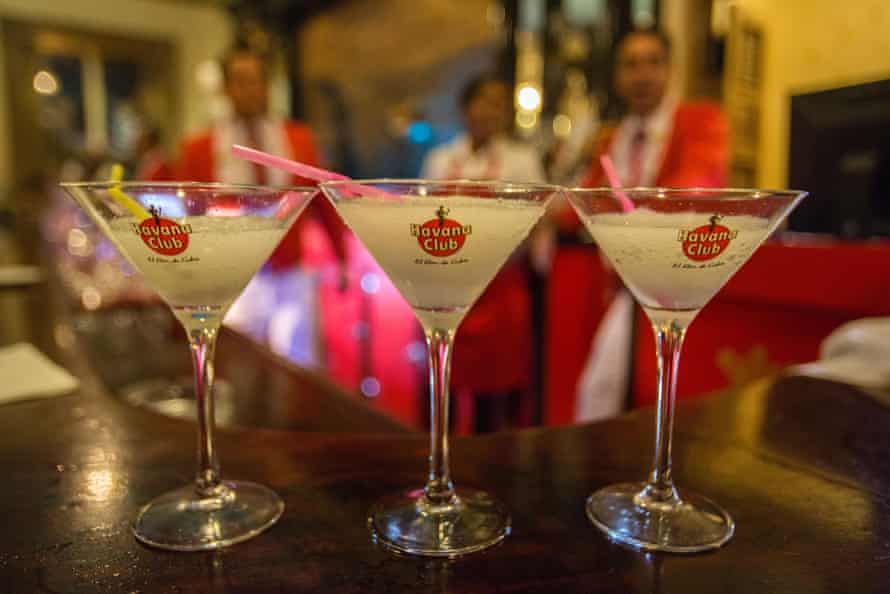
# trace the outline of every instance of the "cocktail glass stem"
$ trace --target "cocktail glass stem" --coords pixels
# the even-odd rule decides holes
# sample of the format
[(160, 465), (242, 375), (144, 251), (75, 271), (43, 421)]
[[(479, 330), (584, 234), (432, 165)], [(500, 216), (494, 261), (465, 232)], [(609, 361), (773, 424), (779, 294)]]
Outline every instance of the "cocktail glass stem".
[(496, 500), (483, 491), (463, 488), (457, 493), (451, 479), (449, 461), (449, 378), (455, 328), (425, 328), (429, 357), (431, 395), (429, 473), (423, 490), (413, 489), (382, 500), (373, 508), (369, 519), (376, 539), (385, 546), (400, 552), (435, 557), (454, 557), (483, 549), (502, 541), (510, 529), (510, 518), (505, 508)]
[(593, 493), (587, 503), (587, 516), (600, 528), (615, 540), (646, 550), (692, 553), (717, 548), (731, 538), (734, 530), (734, 522), (727, 512), (706, 498), (685, 490), (681, 496), (674, 484), (672, 474), (672, 438), (676, 398), (676, 390), (681, 350), (687, 328), (697, 311), (663, 311), (647, 309), (655, 335), (658, 374), (657, 383), (656, 431), (653, 469), (645, 483), (624, 483), (607, 486)]
[(215, 423), (213, 393), (214, 373), (214, 356), (219, 327), (215, 326), (193, 328), (188, 331), (188, 336), (193, 365), (195, 394), (198, 419), (198, 443), (197, 456), (198, 468), (196, 476), (196, 492), (203, 497), (219, 496), (222, 487), (220, 480), (219, 460), (213, 442), (214, 425)]
[(361, 239), (413, 309), (424, 330), (429, 356), (430, 437), (427, 479), (422, 488), (413, 487), (380, 499), (371, 509), (368, 520), (375, 542), (398, 553), (451, 558), (479, 551), (500, 543), (510, 532), (511, 520), (505, 506), (487, 492), (466, 487), (454, 488), (449, 468), (449, 387), (453, 341), (462, 318), (515, 247), (541, 217), (558, 189), (544, 185), (432, 180), (355, 180), (326, 182), (320, 185), (344, 220)]
[[(221, 480), (218, 456), (215, 445), (214, 352), (223, 317), (233, 301), (319, 190), (315, 188), (281, 188), (188, 182), (120, 182), (117, 177), (111, 182), (62, 184), (69, 193), (166, 302), (186, 333), (193, 365), (195, 407), (197, 418), (197, 468), (194, 481), (153, 498), (140, 509), (132, 527), (135, 537), (144, 544), (166, 550), (197, 551), (217, 549), (252, 538), (273, 525), (285, 511), (282, 499), (267, 487), (247, 481)], [(145, 398), (152, 400), (156, 396), (150, 389)]]
[(681, 350), (687, 327), (673, 319), (652, 323), (656, 344), (657, 368), (657, 409), (654, 464), (648, 482), (639, 495), (639, 504), (644, 507), (655, 505), (673, 505), (680, 502), (673, 482), (671, 468), (671, 457), (672, 437), (676, 399), (676, 388)]
[[(695, 553), (716, 549), (732, 539), (736, 525), (727, 510), (695, 491), (675, 487), (672, 471), (672, 439), (680, 358), (685, 332), (700, 310), (732, 276), (805, 194), (801, 192), (748, 189), (667, 189), (663, 188), (607, 189), (578, 189), (565, 190), (568, 198), (601, 249), (645, 311), (654, 329), (658, 372), (655, 445), (652, 471), (645, 482), (626, 482), (607, 485), (592, 493), (585, 504), (588, 518), (612, 540), (641, 550), (678, 553)], [(619, 207), (615, 200), (620, 195), (631, 201), (634, 208)]]
[(283, 501), (273, 492), (261, 485), (244, 481), (221, 481), (219, 463), (214, 443), (215, 422), (213, 393), (214, 377), (214, 353), (224, 308), (174, 308), (174, 313), (186, 330), (194, 369), (194, 383), (198, 425), (197, 468), (195, 483), (167, 493), (155, 499), (142, 509), (134, 527), (137, 538), (144, 543), (166, 549), (191, 551), (215, 549), (247, 539), (260, 533), (277, 521), (284, 509)]
[(449, 382), (454, 333), (454, 329), (430, 329), (425, 331), (429, 355), (431, 403), (430, 414), (430, 440), (429, 475), (424, 491), (425, 501), (432, 505), (443, 505), (453, 502), (455, 495), (453, 484), (450, 476), (449, 457)]

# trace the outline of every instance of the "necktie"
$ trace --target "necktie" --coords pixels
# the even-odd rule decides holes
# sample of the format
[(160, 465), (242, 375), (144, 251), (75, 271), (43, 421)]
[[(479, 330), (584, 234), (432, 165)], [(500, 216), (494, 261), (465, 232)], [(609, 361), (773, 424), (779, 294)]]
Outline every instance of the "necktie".
[(644, 127), (640, 126), (632, 138), (630, 148), (628, 166), (628, 177), (626, 182), (629, 187), (639, 186), (642, 182), (643, 154), (646, 141), (646, 135)]
[[(260, 124), (254, 120), (245, 124), (248, 138), (248, 142), (251, 148), (262, 150), (263, 148), (258, 128)], [(254, 172), (254, 183), (260, 185), (265, 185), (267, 182), (267, 173), (265, 167), (257, 163), (252, 163)]]

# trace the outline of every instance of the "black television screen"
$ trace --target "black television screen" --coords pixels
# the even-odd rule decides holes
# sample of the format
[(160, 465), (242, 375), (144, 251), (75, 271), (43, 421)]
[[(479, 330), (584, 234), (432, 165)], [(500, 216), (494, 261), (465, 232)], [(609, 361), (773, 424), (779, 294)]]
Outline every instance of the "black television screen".
[(890, 235), (890, 79), (876, 82), (792, 96), (789, 171), (789, 187), (811, 191), (811, 196), (803, 201), (790, 218), (789, 225), (792, 230), (834, 234), (848, 239)]

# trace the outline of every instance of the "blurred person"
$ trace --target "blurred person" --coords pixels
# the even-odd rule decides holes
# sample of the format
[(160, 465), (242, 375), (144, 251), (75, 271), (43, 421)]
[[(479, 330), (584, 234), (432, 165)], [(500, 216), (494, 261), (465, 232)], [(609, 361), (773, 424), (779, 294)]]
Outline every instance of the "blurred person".
[[(212, 128), (186, 140), (181, 146), (178, 176), (183, 180), (206, 182), (242, 183), (266, 185), (313, 185), (315, 183), (275, 169), (267, 168), (233, 156), (230, 149), (233, 144), (241, 144), (318, 167), (320, 160), (313, 133), (306, 125), (268, 115), (269, 89), (266, 64), (261, 55), (246, 47), (236, 47), (222, 59), (222, 68), (225, 94), (231, 102), (232, 116), (215, 122)], [(301, 232), (308, 221), (313, 217), (324, 226), (339, 264), (339, 285), (346, 288), (344, 227), (330, 205), (325, 200), (316, 198), (294, 225), (269, 259), (269, 266), (274, 269), (290, 268), (299, 263), (301, 255)]]
[(510, 89), (505, 80), (486, 73), (470, 81), (463, 90), (460, 97), (460, 106), (466, 131), (449, 143), (430, 152), (422, 167), (422, 177), (433, 179), (457, 179), (500, 180), (516, 182), (545, 182), (545, 176), (540, 157), (533, 147), (510, 139), (507, 134), (512, 118), (512, 99)]
[[(321, 366), (325, 359), (319, 297), (321, 289), (315, 267), (325, 271), (329, 250), (337, 264), (337, 287), (341, 293), (347, 289), (346, 241), (345, 229), (330, 203), (317, 195), (278, 245), (262, 270), (250, 283), (228, 313), (226, 322), (262, 342), (266, 342), (272, 350), (304, 366)], [(233, 144), (240, 144), (315, 166), (321, 165), (313, 133), (306, 125), (272, 116), (268, 113), (269, 89), (267, 66), (262, 56), (249, 48), (238, 46), (225, 55), (221, 63), (225, 93), (231, 104), (231, 116), (217, 120), (211, 128), (183, 142), (177, 174), (180, 179), (201, 182), (241, 183), (278, 186), (316, 184), (282, 171), (257, 165), (233, 156), (230, 149)], [(317, 221), (329, 240), (330, 249), (311, 242), (325, 238), (311, 231), (311, 221)]]
[[(452, 367), (451, 383), (457, 396), (458, 422), (472, 416), (475, 432), (490, 431), (517, 424), (521, 416), (522, 397), (530, 384), (532, 367), (530, 273), (528, 250), (520, 251), (503, 266), (462, 322), (456, 336)], [(470, 81), (461, 93), (459, 100), (466, 132), (445, 146), (432, 150), (422, 168), (422, 177), (434, 179), (502, 180), (516, 182), (544, 182), (544, 173), (540, 159), (533, 148), (510, 139), (507, 134), (512, 121), (512, 103), (510, 87), (504, 80), (493, 75), (485, 74)]]
[(721, 187), (727, 184), (729, 153), (729, 125), (719, 106), (709, 101), (679, 101), (669, 88), (671, 65), (671, 46), (669, 38), (658, 29), (632, 30), (619, 41), (616, 52), (614, 85), (616, 93), (626, 109), (626, 114), (616, 126), (604, 128), (600, 135), (590, 168), (581, 185), (590, 187), (608, 185), (599, 160), (605, 153), (611, 156), (623, 186), (703, 187)]
[[(632, 30), (618, 42), (615, 59), (614, 88), (626, 112), (616, 126), (604, 127), (597, 142), (591, 166), (580, 185), (593, 187), (609, 185), (600, 162), (601, 155), (610, 155), (622, 186), (701, 187), (722, 187), (728, 183), (729, 125), (718, 104), (706, 101), (681, 101), (668, 89), (671, 70), (671, 44), (667, 35), (656, 29)], [(634, 312), (633, 302), (626, 290), (618, 290), (593, 339), (587, 362), (577, 387), (575, 421), (591, 421), (617, 414), (623, 408), (630, 372), (630, 349)], [(581, 225), (573, 212), (561, 219), (577, 229)]]

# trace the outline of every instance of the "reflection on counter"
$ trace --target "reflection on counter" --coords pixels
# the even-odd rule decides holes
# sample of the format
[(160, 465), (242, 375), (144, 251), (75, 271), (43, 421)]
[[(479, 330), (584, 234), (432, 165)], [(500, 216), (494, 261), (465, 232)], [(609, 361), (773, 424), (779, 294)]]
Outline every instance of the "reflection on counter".
[[(304, 431), (405, 431), (404, 425), (371, 407), (357, 395), (347, 393), (317, 373), (297, 367), (283, 359), (277, 359), (264, 347), (235, 331), (224, 328), (217, 347), (215, 400), (217, 424), (222, 427), (247, 426)], [(153, 412), (194, 422), (196, 417), (190, 358), (183, 331), (167, 308), (160, 304), (112, 308), (71, 314), (70, 323), (73, 335), (67, 341), (86, 358), (90, 371), (109, 394), (129, 404), (145, 408)]]

